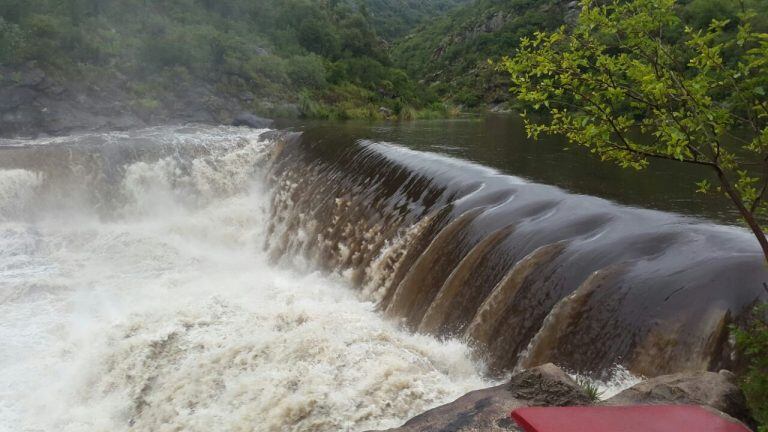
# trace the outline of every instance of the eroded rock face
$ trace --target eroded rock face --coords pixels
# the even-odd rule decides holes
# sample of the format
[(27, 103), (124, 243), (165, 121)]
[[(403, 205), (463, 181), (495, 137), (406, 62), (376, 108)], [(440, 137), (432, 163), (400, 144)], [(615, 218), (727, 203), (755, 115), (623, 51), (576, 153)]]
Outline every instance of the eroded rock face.
[[(219, 92), (213, 84), (196, 80), (180, 81), (177, 88), (158, 94), (151, 94), (142, 100), (131, 89), (135, 83), (132, 79), (117, 72), (101, 77), (96, 83), (89, 80), (63, 80), (52, 77), (31, 63), (11, 68), (0, 64), (0, 137), (35, 137), (49, 135), (64, 135), (76, 132), (100, 130), (126, 130), (160, 124), (176, 124), (197, 123), (214, 124), (227, 123), (246, 106), (252, 105), (256, 100), (248, 96), (244, 98)], [(270, 127), (271, 121), (252, 116), (244, 119), (243, 125), (260, 128)]]
[(514, 409), (530, 406), (563, 406), (584, 405), (590, 402), (588, 397), (583, 391), (568, 375), (555, 365), (548, 364), (514, 375), (509, 383), (469, 393), (451, 403), (426, 412), (410, 420), (400, 428), (392, 429), (388, 432), (463, 432), (486, 431), (520, 431), (509, 416)]
[(685, 404), (692, 405), (701, 405), (712, 408), (748, 424), (752, 422), (743, 393), (737, 385), (735, 376), (730, 372), (725, 370), (718, 373), (711, 372), (689, 373), (684, 373), (662, 376), (642, 382), (622, 392), (605, 402), (606, 405)]

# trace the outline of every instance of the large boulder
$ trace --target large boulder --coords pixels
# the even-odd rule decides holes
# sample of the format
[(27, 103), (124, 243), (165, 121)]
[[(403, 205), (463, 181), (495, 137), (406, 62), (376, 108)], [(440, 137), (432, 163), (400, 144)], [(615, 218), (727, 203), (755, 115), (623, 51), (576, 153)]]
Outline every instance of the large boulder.
[(605, 401), (605, 405), (672, 404), (700, 405), (712, 408), (748, 424), (752, 423), (744, 395), (736, 383), (735, 375), (728, 371), (718, 372), (682, 373), (657, 377), (640, 383)]
[[(428, 432), (521, 431), (509, 417), (512, 411), (518, 408), (534, 406), (569, 406), (588, 405), (593, 403), (582, 388), (561, 369), (551, 363), (513, 375), (508, 383), (491, 388), (470, 392), (453, 402), (433, 409), (415, 417), (399, 428), (391, 429), (387, 432)], [(735, 376), (726, 370), (718, 373), (709, 372), (677, 374), (658, 377), (638, 384), (601, 403), (610, 406), (661, 404), (675, 404), (700, 405), (723, 417), (740, 420), (746, 424), (755, 426), (749, 414), (743, 394), (735, 382)]]
[(262, 129), (271, 127), (274, 123), (273, 120), (268, 119), (260, 117), (250, 113), (241, 113), (235, 117), (232, 123), (233, 126), (245, 126), (256, 129)]
[(521, 373), (512, 377), (509, 383), (469, 393), (453, 402), (428, 411), (410, 420), (401, 427), (389, 430), (389, 432), (432, 432), (519, 431), (509, 416), (514, 409), (530, 406), (568, 406), (590, 404), (590, 399), (576, 383), (562, 370), (550, 363)]

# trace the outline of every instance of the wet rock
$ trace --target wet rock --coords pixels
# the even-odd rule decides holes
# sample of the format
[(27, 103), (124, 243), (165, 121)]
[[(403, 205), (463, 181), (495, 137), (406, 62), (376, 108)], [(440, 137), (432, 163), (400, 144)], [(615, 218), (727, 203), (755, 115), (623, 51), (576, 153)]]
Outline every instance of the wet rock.
[(508, 113), (512, 112), (512, 110), (506, 103), (502, 102), (503, 103), (499, 103), (492, 105), (489, 109), (489, 111), (493, 113)]
[[(391, 429), (386, 432), (432, 432), (521, 431), (508, 416), (513, 410), (524, 407), (537, 406), (568, 406), (591, 405), (591, 400), (578, 384), (560, 368), (552, 364), (547, 364), (514, 375), (507, 384), (471, 392), (453, 402), (433, 409), (415, 417), (399, 428)], [(660, 404), (675, 404), (700, 405), (718, 415), (731, 419), (737, 419), (748, 425), (755, 425), (749, 415), (743, 394), (735, 383), (735, 376), (726, 370), (719, 373), (705, 372), (662, 376), (637, 384), (601, 404), (612, 406)]]
[(589, 398), (575, 382), (561, 369), (551, 364), (547, 364), (521, 373), (512, 377), (509, 383), (486, 389), (470, 392), (453, 402), (431, 410), (411, 419), (401, 427), (389, 430), (389, 432), (433, 432), (514, 431), (521, 431), (509, 417), (512, 410), (523, 407), (546, 405), (550, 406), (581, 405), (590, 403)]
[(250, 113), (242, 113), (235, 117), (232, 123), (233, 126), (246, 126), (251, 128), (258, 129), (268, 128), (272, 126), (273, 122), (272, 120), (263, 118)]
[(748, 424), (752, 423), (744, 395), (737, 385), (734, 374), (725, 370), (718, 373), (711, 372), (689, 373), (682, 373), (657, 377), (640, 383), (622, 392), (605, 402), (606, 405), (664, 404), (674, 404), (701, 405), (712, 408)]
[(528, 406), (564, 406), (587, 405), (592, 401), (583, 390), (571, 377), (558, 367), (550, 363), (520, 373), (512, 377), (507, 387), (508, 391), (517, 399), (526, 401)]

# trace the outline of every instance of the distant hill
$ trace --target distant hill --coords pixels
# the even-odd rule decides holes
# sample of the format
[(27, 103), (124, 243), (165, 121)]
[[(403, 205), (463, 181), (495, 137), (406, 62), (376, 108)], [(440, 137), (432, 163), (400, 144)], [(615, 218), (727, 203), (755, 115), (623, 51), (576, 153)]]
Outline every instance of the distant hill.
[(458, 6), (469, 4), (473, 0), (362, 0), (357, 0), (358, 4), (363, 3), (378, 34), (389, 41), (393, 41), (407, 34), (417, 26), (428, 21), (433, 20)]
[[(444, 115), (447, 109), (433, 93), (422, 87), (393, 65), (389, 52), (394, 39), (466, 0), (0, 0), (0, 101), (0, 120), (0, 133), (33, 133), (40, 124), (88, 124), (95, 115), (112, 118), (138, 116), (149, 122), (163, 122), (176, 117), (224, 122), (240, 109), (271, 116), (301, 116), (321, 118), (411, 118), (421, 115)], [(116, 108), (107, 113), (101, 100)], [(84, 112), (76, 118), (65, 113)], [(61, 129), (44, 129), (49, 133), (58, 133)], [(78, 100), (100, 101), (98, 105)]]
[[(496, 72), (489, 62), (514, 53), (522, 37), (530, 35), (537, 30), (550, 30), (577, 19), (580, 6), (578, 0), (475, 0), (456, 7), (444, 14), (425, 21), (410, 34), (401, 39), (392, 50), (392, 57), (396, 66), (405, 70), (411, 78), (423, 82), (440, 97), (467, 108), (484, 108), (510, 101), (509, 85), (504, 74)], [(713, 19), (733, 21), (743, 8), (758, 12), (752, 23), (753, 27), (762, 31), (768, 31), (768, 14), (762, 12), (768, 10), (768, 0), (677, 0), (677, 9), (684, 23), (695, 28), (706, 28)], [(728, 28), (735, 33), (736, 28)]]
[(414, 78), (422, 80), (431, 85), (442, 97), (450, 99), (469, 108), (502, 102), (508, 99), (507, 85), (502, 75), (494, 72), (487, 62), (512, 53), (521, 38), (537, 30), (551, 29), (564, 23), (567, 18), (575, 15), (576, 2), (567, 4), (559, 0), (476, 0), (424, 24), (397, 44), (393, 52), (394, 61)]

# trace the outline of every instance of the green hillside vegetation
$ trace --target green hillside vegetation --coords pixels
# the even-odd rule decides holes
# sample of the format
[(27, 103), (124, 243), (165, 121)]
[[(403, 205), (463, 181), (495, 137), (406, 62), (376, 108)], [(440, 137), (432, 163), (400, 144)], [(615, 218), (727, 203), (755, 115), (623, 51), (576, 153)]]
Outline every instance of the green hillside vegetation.
[(508, 100), (508, 81), (488, 63), (488, 59), (497, 59), (512, 52), (522, 37), (541, 29), (552, 29), (563, 23), (566, 8), (556, 0), (478, 0), (472, 4), (458, 9), (418, 29), (399, 43), (392, 54), (396, 62), (415, 78), (424, 80), (442, 97), (471, 108)]
[[(513, 54), (522, 37), (531, 35), (536, 31), (549, 31), (573, 21), (578, 14), (578, 3), (567, 0), (479, 0), (457, 9), (416, 29), (414, 33), (401, 40), (393, 50), (393, 58), (396, 65), (406, 70), (414, 79), (422, 80), (441, 98), (461, 105), (466, 108), (481, 108), (510, 101), (509, 82), (505, 74), (498, 72), (493, 64), (505, 56)], [(748, 0), (741, 2), (734, 0), (693, 0), (678, 2), (677, 9), (684, 21), (696, 28), (706, 27), (713, 19), (727, 19), (734, 21), (741, 8), (759, 11), (768, 10), (768, 0)], [(760, 26), (768, 24), (768, 15), (759, 16)]]
[[(0, 4), (0, 65), (15, 66), (31, 62), (63, 80), (109, 81), (117, 75), (129, 77), (134, 103), (150, 108), (161, 105), (165, 94), (202, 83), (213, 84), (221, 94), (253, 96), (253, 110), (266, 115), (292, 114), (277, 112), (287, 102), (298, 108), (298, 114), (318, 118), (379, 118), (385, 116), (445, 115), (447, 109), (432, 92), (418, 85), (391, 62), (386, 41), (377, 34), (376, 27), (389, 29), (389, 35), (397, 35), (425, 15), (453, 4), (453, 0), (426, 2), (432, 6), (418, 6), (422, 2), (373, 0), (370, 7), (340, 0), (2, 0)], [(402, 3), (412, 6), (397, 13), (390, 3)], [(380, 10), (389, 10), (389, 15), (371, 14)]]
[[(326, 119), (439, 117), (455, 114), (454, 104), (470, 111), (511, 102), (508, 75), (499, 72), (493, 62), (514, 52), (521, 38), (539, 30), (551, 30), (576, 18), (578, 4), (564, 0), (99, 0), (0, 0), (0, 64), (12, 69), (31, 62), (62, 81), (84, 82), (106, 88), (114, 82), (124, 82), (132, 104), (146, 110), (160, 109), (174, 95), (209, 85), (213, 93), (244, 102), (246, 108), (266, 116), (301, 116)], [(745, 6), (759, 11), (768, 10), (768, 0), (693, 0), (677, 4), (684, 21), (699, 28), (714, 19), (731, 19)]]
[(440, 16), (460, 5), (468, 3), (472, 0), (367, 0), (363, 2), (358, 0), (352, 4), (362, 5), (370, 18), (371, 22), (377, 33), (388, 41), (394, 41), (406, 35), (418, 25)]

